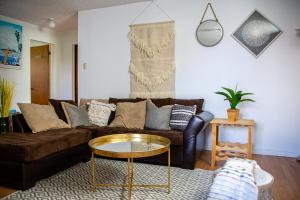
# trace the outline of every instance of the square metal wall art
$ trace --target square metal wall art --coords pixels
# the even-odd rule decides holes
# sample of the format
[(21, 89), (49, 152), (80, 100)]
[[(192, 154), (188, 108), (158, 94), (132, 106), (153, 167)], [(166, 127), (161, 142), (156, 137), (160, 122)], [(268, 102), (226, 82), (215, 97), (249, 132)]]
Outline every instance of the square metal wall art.
[(282, 32), (279, 28), (270, 21), (256, 10), (246, 19), (246, 21), (245, 22), (241, 24), (239, 28), (232, 34), (233, 38), (235, 39), (243, 46), (252, 54), (256, 57), (260, 56), (263, 52)]

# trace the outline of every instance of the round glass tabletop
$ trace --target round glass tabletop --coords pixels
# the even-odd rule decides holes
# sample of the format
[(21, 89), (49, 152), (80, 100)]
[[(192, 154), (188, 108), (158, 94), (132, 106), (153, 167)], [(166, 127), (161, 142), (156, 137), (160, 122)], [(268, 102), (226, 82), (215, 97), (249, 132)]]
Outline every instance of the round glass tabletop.
[(118, 158), (132, 158), (147, 157), (156, 155), (161, 154), (169, 150), (170, 143), (171, 143), (169, 139), (159, 136), (155, 135), (143, 134), (115, 134), (99, 137), (94, 139), (89, 142), (89, 146), (92, 151), (93, 152), (98, 155), (109, 157)]

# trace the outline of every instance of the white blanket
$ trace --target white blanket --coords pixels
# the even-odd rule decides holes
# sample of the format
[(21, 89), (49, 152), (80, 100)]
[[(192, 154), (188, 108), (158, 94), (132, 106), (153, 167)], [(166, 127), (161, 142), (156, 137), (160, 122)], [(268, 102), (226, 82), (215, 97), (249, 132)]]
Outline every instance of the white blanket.
[(208, 196), (208, 200), (257, 200), (258, 196), (258, 189), (255, 182), (254, 174), (254, 170), (257, 164), (255, 161), (251, 160), (236, 158), (229, 158), (222, 169), (218, 169), (216, 176), (212, 185)]

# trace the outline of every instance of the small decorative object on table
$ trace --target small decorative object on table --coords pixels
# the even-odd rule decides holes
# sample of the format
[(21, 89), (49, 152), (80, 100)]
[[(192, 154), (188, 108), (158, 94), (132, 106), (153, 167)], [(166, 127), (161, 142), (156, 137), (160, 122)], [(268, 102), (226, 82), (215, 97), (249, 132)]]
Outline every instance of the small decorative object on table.
[(8, 130), (8, 125), (9, 121), (8, 119), (9, 115), (9, 111), (13, 94), (14, 89), (14, 85), (5, 79), (0, 77), (0, 133), (7, 132)]
[(220, 91), (218, 91), (214, 93), (222, 95), (225, 97), (224, 101), (229, 101), (230, 105), (230, 109), (227, 110), (228, 118), (229, 121), (232, 122), (238, 120), (239, 116), (239, 109), (236, 108), (239, 103), (247, 101), (255, 102), (255, 101), (249, 98), (242, 98), (247, 95), (251, 95), (254, 93), (247, 93), (240, 90), (237, 90), (237, 85), (235, 89), (235, 90), (228, 88), (222, 87), (225, 91), (226, 92)]

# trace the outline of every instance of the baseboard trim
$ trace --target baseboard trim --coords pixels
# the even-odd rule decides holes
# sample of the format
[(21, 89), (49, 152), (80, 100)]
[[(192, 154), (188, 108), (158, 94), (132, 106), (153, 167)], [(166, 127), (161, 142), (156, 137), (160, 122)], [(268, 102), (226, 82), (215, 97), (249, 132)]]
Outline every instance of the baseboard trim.
[[(299, 156), (299, 152), (287, 151), (283, 150), (267, 149), (256, 148), (254, 149), (253, 150), (254, 154), (265, 155), (279, 156), (290, 157), (297, 158), (295, 157)], [(207, 145), (206, 147), (205, 145), (205, 150), (211, 150), (211, 145)]]

